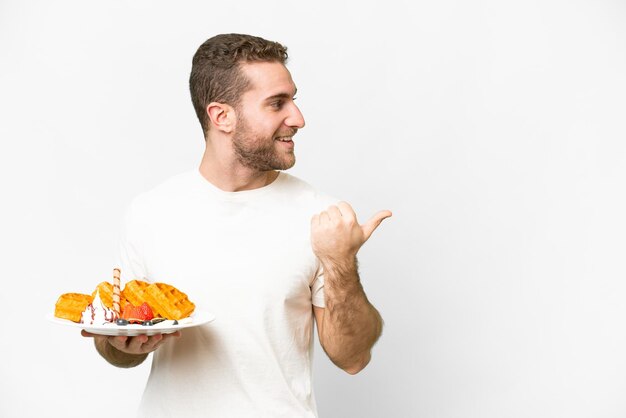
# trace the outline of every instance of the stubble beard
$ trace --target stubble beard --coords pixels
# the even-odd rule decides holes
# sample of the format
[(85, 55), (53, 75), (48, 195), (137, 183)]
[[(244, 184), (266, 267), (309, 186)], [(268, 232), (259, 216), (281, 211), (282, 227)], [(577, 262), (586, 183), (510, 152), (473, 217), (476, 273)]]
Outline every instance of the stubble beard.
[[(233, 137), (233, 143), (234, 151), (238, 160), (243, 166), (259, 171), (286, 170), (294, 166), (295, 162), (295, 153), (292, 151), (285, 152), (281, 158), (276, 149), (275, 139), (272, 137), (265, 137), (252, 134), (244, 120), (241, 120), (241, 126), (235, 133)], [(281, 136), (293, 136), (297, 130), (293, 130), (293, 132)]]

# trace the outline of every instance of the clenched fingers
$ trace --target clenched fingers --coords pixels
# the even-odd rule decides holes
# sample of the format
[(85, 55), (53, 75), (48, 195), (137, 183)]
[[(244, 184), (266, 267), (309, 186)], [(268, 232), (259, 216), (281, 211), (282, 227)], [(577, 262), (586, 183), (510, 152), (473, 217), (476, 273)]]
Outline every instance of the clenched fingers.
[(326, 213), (327, 213), (329, 217), (329, 220), (333, 221), (337, 221), (341, 220), (342, 216), (342, 213), (337, 206), (331, 206), (327, 209)]
[(356, 220), (356, 214), (354, 210), (350, 204), (344, 201), (337, 202), (337, 206), (341, 213), (344, 218), (348, 221)]

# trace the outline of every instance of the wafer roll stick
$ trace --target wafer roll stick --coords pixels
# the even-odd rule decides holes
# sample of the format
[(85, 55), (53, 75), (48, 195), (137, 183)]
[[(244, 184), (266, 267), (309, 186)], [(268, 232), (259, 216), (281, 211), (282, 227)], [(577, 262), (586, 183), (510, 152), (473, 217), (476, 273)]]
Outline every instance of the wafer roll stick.
[(113, 309), (116, 318), (120, 318), (120, 277), (121, 271), (118, 267), (113, 270), (113, 295), (112, 299)]

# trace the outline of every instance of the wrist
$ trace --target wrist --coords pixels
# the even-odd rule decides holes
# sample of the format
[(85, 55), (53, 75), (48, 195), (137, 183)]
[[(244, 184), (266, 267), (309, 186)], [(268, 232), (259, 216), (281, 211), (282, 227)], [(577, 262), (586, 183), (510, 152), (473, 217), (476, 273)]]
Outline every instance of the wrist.
[(332, 259), (330, 258), (320, 259), (320, 262), (323, 268), (325, 277), (327, 278), (330, 277), (332, 278), (337, 277), (350, 277), (355, 276), (358, 280), (358, 260), (355, 256), (344, 259)]
[(110, 343), (109, 337), (97, 337), (94, 339), (95, 345), (97, 350), (104, 359), (111, 364), (117, 367), (126, 368), (134, 367), (142, 363), (148, 355), (146, 354), (132, 354), (120, 350)]
[(332, 299), (336, 302), (353, 298), (363, 293), (363, 291), (358, 272), (358, 265), (356, 257), (350, 262), (340, 262), (322, 263), (324, 271), (324, 278), (326, 299)]

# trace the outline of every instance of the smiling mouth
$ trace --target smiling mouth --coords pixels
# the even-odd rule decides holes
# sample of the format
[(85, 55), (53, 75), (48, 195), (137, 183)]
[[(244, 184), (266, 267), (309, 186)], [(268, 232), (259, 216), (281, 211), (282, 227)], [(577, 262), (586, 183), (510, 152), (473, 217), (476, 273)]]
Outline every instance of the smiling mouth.
[(276, 140), (283, 142), (291, 142), (293, 137), (291, 136), (286, 136), (284, 137), (277, 137)]
[(275, 137), (275, 140), (282, 142), (292, 142), (293, 140), (293, 136), (299, 131), (296, 129), (290, 129), (282, 132), (283, 135)]

